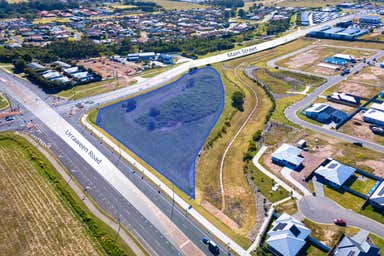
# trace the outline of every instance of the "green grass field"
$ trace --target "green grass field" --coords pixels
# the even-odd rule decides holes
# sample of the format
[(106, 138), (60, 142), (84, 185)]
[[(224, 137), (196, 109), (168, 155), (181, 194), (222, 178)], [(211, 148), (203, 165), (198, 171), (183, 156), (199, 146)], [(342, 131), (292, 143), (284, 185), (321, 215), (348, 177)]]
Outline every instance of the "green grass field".
[(118, 89), (127, 86), (126, 82), (121, 81), (117, 81), (117, 79), (109, 79), (111, 80), (106, 80), (98, 82), (91, 83), (89, 84), (76, 86), (71, 89), (63, 91), (55, 95), (68, 99), (75, 100), (104, 93)]
[(9, 102), (8, 100), (4, 95), (0, 94), (0, 111), (5, 109), (9, 107)]
[(91, 214), (83, 203), (68, 186), (45, 157), (24, 139), (12, 133), (0, 133), (0, 185), (2, 193), (8, 196), (0, 197), (0, 223), (2, 230), (0, 237), (2, 255), (117, 255), (122, 253), (126, 255), (134, 255), (130, 248), (120, 241), (117, 246), (112, 242), (115, 232)]

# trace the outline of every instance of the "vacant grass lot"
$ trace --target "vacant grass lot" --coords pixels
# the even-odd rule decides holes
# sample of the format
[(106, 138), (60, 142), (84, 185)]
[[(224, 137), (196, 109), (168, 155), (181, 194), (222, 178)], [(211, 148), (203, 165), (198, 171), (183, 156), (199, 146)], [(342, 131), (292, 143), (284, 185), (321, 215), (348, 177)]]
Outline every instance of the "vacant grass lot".
[[(134, 255), (130, 248), (120, 239), (116, 240), (116, 232), (103, 222), (91, 214), (80, 198), (68, 187), (67, 183), (40, 151), (36, 149), (23, 138), (12, 133), (0, 133), (0, 170), (1, 174), (0, 185), (6, 196), (0, 197), (1, 215), (0, 248), (3, 244), (5, 249), (1, 248), (3, 255), (117, 255)], [(11, 250), (10, 254), (4, 253), (4, 249)], [(1, 232), (5, 230), (10, 232)]]
[(0, 249), (2, 255), (97, 255), (102, 254), (102, 250), (89, 236), (85, 228), (68, 207), (63, 202), (56, 190), (41, 174), (39, 163), (40, 160), (32, 160), (30, 157), (18, 144), (6, 139), (1, 134), (0, 147), (0, 185), (1, 189), (0, 206), (0, 224), (1, 228), (0, 235)]
[(76, 86), (71, 89), (63, 91), (57, 94), (57, 96), (65, 98), (72, 100), (75, 100), (104, 93), (121, 88), (127, 86), (126, 82), (122, 81), (117, 81), (117, 79), (109, 79), (111, 80), (106, 80), (98, 82), (91, 83), (89, 84)]
[[(257, 187), (260, 192), (271, 202), (273, 203), (281, 200), (289, 196), (289, 192), (279, 186), (279, 187), (276, 191), (272, 191), (272, 188), (274, 184), (274, 181), (263, 173), (257, 169), (253, 165), (250, 167), (252, 171), (252, 176), (251, 178)], [(294, 209), (294, 205), (291, 205), (290, 210)]]

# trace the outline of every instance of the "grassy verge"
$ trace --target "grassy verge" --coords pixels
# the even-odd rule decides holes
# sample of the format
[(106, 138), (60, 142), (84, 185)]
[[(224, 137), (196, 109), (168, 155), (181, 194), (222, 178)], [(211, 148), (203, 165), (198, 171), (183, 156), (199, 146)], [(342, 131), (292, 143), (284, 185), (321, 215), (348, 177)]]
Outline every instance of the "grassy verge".
[(279, 186), (279, 187), (276, 191), (272, 191), (272, 187), (274, 186), (275, 182), (271, 178), (267, 176), (259, 170), (252, 164), (250, 164), (250, 166), (248, 170), (252, 174), (251, 178), (254, 183), (258, 189), (269, 201), (273, 203), (281, 200), (289, 196), (289, 192), (287, 191), (283, 188)]
[(289, 200), (281, 204), (277, 205), (276, 210), (278, 213), (283, 214), (281, 213), (286, 213), (290, 215), (292, 215), (296, 213), (298, 209), (297, 205), (297, 201), (292, 199)]
[(9, 107), (9, 102), (8, 100), (4, 95), (0, 94), (0, 111), (5, 109)]
[(297, 128), (297, 124), (295, 124), (288, 120), (285, 116), (284, 112), (286, 108), (305, 97), (304, 95), (293, 95), (295, 96), (291, 96), (282, 98), (276, 100), (276, 108), (272, 115), (271, 120), (275, 122), (283, 123), (292, 126), (296, 126)]
[(133, 252), (123, 241), (119, 240), (115, 241), (116, 232), (113, 230), (103, 222), (98, 219), (89, 211), (80, 198), (69, 188), (67, 184), (57, 172), (55, 169), (44, 156), (24, 139), (12, 133), (2, 133), (0, 136), (0, 143), (8, 144), (9, 143), (16, 145), (29, 159), (38, 172), (53, 186), (63, 203), (67, 206), (86, 228), (89, 235), (94, 239), (95, 239), (106, 255), (135, 255)]
[(92, 96), (104, 93), (124, 87), (127, 85), (125, 82), (117, 81), (117, 79), (108, 79), (110, 80), (106, 80), (98, 82), (91, 83), (89, 84), (76, 86), (71, 89), (63, 91), (57, 94), (57, 96), (73, 100), (80, 99), (85, 97)]

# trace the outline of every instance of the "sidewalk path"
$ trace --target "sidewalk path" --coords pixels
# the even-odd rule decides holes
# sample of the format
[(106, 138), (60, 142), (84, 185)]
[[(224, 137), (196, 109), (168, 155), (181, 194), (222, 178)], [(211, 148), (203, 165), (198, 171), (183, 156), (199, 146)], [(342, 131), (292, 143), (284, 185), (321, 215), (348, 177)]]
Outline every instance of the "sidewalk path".
[(305, 187), (295, 179), (294, 179), (291, 175), (292, 170), (286, 167), (284, 167), (283, 169), (282, 167), (281, 173), (284, 177), (286, 179), (291, 183), (297, 187), (304, 195), (311, 195), (311, 192)]
[(298, 193), (292, 188), (287, 184), (279, 178), (263, 167), (259, 162), (259, 160), (263, 154), (264, 154), (267, 149), (267, 146), (263, 145), (252, 160), (254, 165), (261, 171), (266, 175), (272, 179), (278, 184), (282, 187), (289, 192), (292, 192), (292, 195), (299, 200), (300, 199), (302, 198), (302, 195)]

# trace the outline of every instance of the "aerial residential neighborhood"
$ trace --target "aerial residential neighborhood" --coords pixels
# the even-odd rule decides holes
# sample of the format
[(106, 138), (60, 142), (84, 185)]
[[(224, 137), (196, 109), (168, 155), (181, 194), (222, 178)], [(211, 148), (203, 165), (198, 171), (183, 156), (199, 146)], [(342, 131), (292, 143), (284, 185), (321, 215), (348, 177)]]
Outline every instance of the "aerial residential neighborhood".
[(383, 1), (239, 0), (25, 0), (19, 1), (1, 0), (0, 8), (0, 255), (15, 255), (157, 255), (326, 256), (378, 256), (384, 253), (384, 86), (384, 5)]

